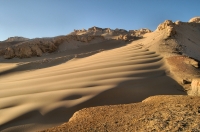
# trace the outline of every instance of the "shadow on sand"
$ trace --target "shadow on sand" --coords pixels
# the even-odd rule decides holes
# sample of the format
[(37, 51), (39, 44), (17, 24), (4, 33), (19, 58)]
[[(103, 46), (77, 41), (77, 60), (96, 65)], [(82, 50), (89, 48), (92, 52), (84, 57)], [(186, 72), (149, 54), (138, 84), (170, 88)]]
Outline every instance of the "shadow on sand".
[[(186, 92), (184, 92), (182, 87), (175, 81), (169, 77), (164, 75), (165, 76), (162, 76), (137, 80), (132, 80), (124, 81), (115, 86), (110, 89), (105, 91), (86, 101), (69, 108), (63, 107), (56, 108), (45, 115), (43, 115), (38, 111), (32, 111), (12, 121), (7, 123), (0, 127), (0, 131), (4, 132), (11, 131), (16, 131), (14, 132), (23, 131), (31, 131), (31, 129), (38, 130), (44, 129), (48, 127), (48, 124), (61, 124), (68, 121), (73, 115), (75, 112), (79, 110), (84, 108), (97, 106), (110, 105), (124, 104), (140, 102), (148, 97), (156, 95), (186, 95)], [(80, 98), (82, 96), (80, 95), (72, 95), (73, 99), (76, 97)], [(72, 98), (63, 98), (63, 100), (69, 100)], [(42, 124), (42, 126), (38, 127), (37, 124)]]

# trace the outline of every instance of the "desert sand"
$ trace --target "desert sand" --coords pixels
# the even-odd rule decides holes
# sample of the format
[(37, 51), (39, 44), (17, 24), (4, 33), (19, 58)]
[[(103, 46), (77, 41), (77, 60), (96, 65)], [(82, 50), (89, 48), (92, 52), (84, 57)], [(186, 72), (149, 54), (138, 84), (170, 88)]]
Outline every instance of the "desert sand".
[[(174, 112), (173, 108), (179, 107), (176, 102), (179, 102), (181, 108), (178, 112), (182, 110), (187, 112), (186, 105), (190, 104), (192, 109), (194, 106), (196, 114), (190, 116), (196, 121), (193, 126), (189, 125), (184, 128), (180, 127), (183, 130), (191, 130), (197, 121), (199, 120), (197, 103), (200, 99), (198, 96), (198, 88), (194, 90), (191, 86), (192, 80), (199, 77), (198, 61), (199, 59), (199, 43), (200, 25), (196, 22), (189, 22), (191, 23), (164, 21), (155, 32), (145, 29), (129, 32), (122, 30), (101, 29), (96, 27), (86, 30), (76, 30), (68, 36), (44, 39), (28, 40), (26, 39), (21, 42), (15, 42), (14, 46), (10, 45), (6, 46), (13, 38), (5, 42), (1, 49), (2, 58), (0, 60), (0, 131), (4, 132), (39, 131), (47, 129), (46, 131), (113, 131), (113, 128), (119, 128), (118, 131), (148, 131), (155, 130), (159, 131), (167, 129), (156, 128), (155, 124), (149, 125), (146, 117), (150, 117), (155, 111), (159, 111), (167, 107), (174, 106), (168, 110)], [(112, 125), (112, 122), (119, 118), (126, 118), (125, 122), (120, 122), (119, 126)], [(170, 116), (170, 123), (178, 122), (177, 113), (175, 111), (175, 117)], [(100, 127), (97, 129), (98, 123), (102, 124), (103, 122), (112, 127)], [(140, 114), (134, 113), (134, 121), (128, 118), (133, 110)], [(169, 128), (169, 131), (180, 129), (178, 127), (173, 129)], [(152, 110), (151, 112), (144, 114), (144, 111)], [(129, 128), (129, 124), (133, 126), (126, 130), (125, 126)], [(157, 97), (154, 95), (168, 95)], [(151, 127), (140, 128), (147, 125)], [(188, 103), (183, 101), (189, 99)], [(199, 130), (197, 126), (194, 130)], [(180, 96), (171, 96), (173, 95), (182, 95)], [(151, 101), (147, 100), (149, 96)], [(180, 116), (188, 116), (183, 114)], [(107, 112), (108, 117), (105, 116)], [(62, 126), (56, 127), (58, 125)]]

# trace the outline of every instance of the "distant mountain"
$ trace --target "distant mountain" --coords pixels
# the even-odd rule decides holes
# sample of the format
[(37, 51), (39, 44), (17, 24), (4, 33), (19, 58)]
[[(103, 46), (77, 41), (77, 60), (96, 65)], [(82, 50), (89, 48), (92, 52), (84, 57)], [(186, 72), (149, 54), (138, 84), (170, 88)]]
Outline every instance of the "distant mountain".
[(78, 48), (83, 45), (92, 44), (112, 39), (122, 41), (131, 41), (136, 40), (142, 37), (145, 33), (149, 33), (153, 31), (148, 29), (132, 30), (127, 31), (123, 29), (117, 29), (113, 30), (109, 28), (104, 28), (94, 27), (96, 26), (92, 27), (87, 30), (83, 29), (84, 30), (74, 30), (74, 32), (64, 36), (59, 36), (47, 38), (39, 38), (31, 39), (15, 36), (17, 37), (11, 37), (4, 41), (0, 42), (0, 56), (2, 56), (7, 59), (10, 59), (15, 57), (18, 58), (28, 58), (34, 56), (42, 56), (43, 53), (51, 53), (57, 51), (62, 51), (70, 49), (74, 49)]
[(25, 41), (30, 39), (22, 37), (14, 36), (16, 37), (10, 37), (4, 41), (7, 42), (20, 41)]

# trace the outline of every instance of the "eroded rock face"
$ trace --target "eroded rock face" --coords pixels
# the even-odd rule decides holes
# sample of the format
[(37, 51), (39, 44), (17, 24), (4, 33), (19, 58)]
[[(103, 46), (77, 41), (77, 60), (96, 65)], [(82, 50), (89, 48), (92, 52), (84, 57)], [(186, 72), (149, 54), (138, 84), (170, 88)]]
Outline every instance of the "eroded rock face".
[(200, 17), (195, 17), (193, 18), (192, 18), (188, 21), (191, 23), (200, 23)]
[(15, 55), (14, 50), (10, 47), (8, 47), (5, 52), (4, 58), (6, 59), (10, 59), (14, 57)]
[(37, 44), (33, 44), (35, 45), (31, 45), (30, 47), (32, 51), (32, 55), (35, 56), (42, 56), (43, 51), (42, 53), (42, 51)]
[(59, 45), (63, 43), (64, 42), (76, 41), (80, 41), (86, 43), (88, 43), (94, 39), (98, 38), (103, 39), (105, 38), (101, 36), (81, 35), (68, 35), (66, 36), (60, 36), (52, 38), (39, 38), (28, 40), (29, 41), (20, 42), (14, 45), (9, 45), (8, 47), (0, 49), (0, 55), (3, 55), (4, 58), (9, 59), (16, 57), (19, 58), (28, 58), (34, 56), (42, 56), (43, 53), (50, 53), (54, 52), (58, 49)]
[(171, 20), (165, 20), (164, 22), (160, 24), (157, 28), (159, 30), (163, 30), (167, 28), (168, 27), (173, 27), (174, 24), (173, 23)]
[(28, 58), (32, 56), (32, 52), (30, 47), (27, 45), (22, 45), (14, 47), (14, 48), (18, 49), (18, 53), (15, 53), (16, 57), (23, 58)]
[(191, 95), (200, 96), (200, 78), (195, 78), (197, 79), (193, 79), (191, 85), (191, 92), (190, 93)]
[(176, 33), (176, 31), (174, 27), (176, 25), (170, 20), (165, 20), (164, 22), (160, 24), (157, 28), (158, 31), (162, 30), (166, 30), (167, 37), (170, 37), (175, 35)]
[(152, 32), (151, 30), (147, 29), (134, 30), (130, 31), (129, 32), (123, 29), (117, 29), (113, 30), (109, 28), (104, 28), (94, 27), (96, 26), (92, 27), (87, 30), (84, 29), (80, 30), (73, 30), (75, 31), (70, 34), (65, 36), (59, 36), (52, 38), (41, 38), (29, 39), (21, 37), (12, 37), (7, 40), (8, 41), (12, 41), (10, 45), (5, 45), (7, 46), (0, 47), (0, 55), (5, 57), (4, 58), (10, 59), (15, 57), (20, 58), (28, 58), (34, 56), (42, 56), (43, 53), (51, 53), (57, 51), (58, 48), (60, 44), (73, 42), (75, 41), (79, 41), (85, 43), (90, 43), (96, 42), (91, 40), (97, 39), (95, 40), (100, 41), (105, 39), (104, 37), (115, 39), (127, 41), (131, 41), (141, 37), (146, 33)]
[(167, 36), (170, 37), (175, 35), (176, 33), (176, 31), (174, 27), (167, 27)]
[[(114, 39), (118, 38), (118, 40), (127, 40), (127, 37), (125, 36), (128, 36), (128, 40), (130, 38), (132, 39), (130, 40), (134, 40), (132, 38), (134, 37), (139, 37), (141, 38), (144, 34), (152, 32), (152, 31), (146, 28), (144, 28), (137, 30), (129, 30), (129, 31), (122, 29), (115, 28), (117, 29), (104, 28), (94, 27), (96, 26), (89, 28), (87, 29), (89, 30), (73, 30), (75, 31), (69, 34), (74, 35), (81, 35), (83, 38), (84, 34), (85, 36), (89, 35), (90, 37), (90, 35), (97, 36), (95, 35), (104, 36), (110, 36), (105, 38), (110, 38)], [(79, 37), (79, 40), (86, 42), (86, 39), (80, 39)], [(123, 37), (119, 36), (122, 35)], [(130, 35), (131, 37), (129, 37)]]
[(4, 58), (9, 59), (13, 58), (14, 56), (15, 58), (15, 54), (13, 48), (9, 47), (7, 48), (6, 48), (4, 56)]

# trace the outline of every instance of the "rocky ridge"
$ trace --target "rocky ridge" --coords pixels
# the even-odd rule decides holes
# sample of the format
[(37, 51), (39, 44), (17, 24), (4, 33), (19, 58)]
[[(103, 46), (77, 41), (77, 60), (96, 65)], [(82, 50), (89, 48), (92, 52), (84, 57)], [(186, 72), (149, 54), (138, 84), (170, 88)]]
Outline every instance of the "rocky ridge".
[(193, 18), (192, 18), (188, 21), (191, 22), (196, 23), (200, 23), (200, 17), (195, 17)]
[[(140, 38), (146, 33), (148, 33), (152, 31), (148, 29), (133, 30), (129, 31), (129, 32), (123, 29), (118, 29), (112, 30), (109, 28), (104, 28), (106, 29), (96, 27), (92, 27), (87, 30), (83, 29), (84, 30), (76, 30), (68, 35), (64, 36), (59, 36), (51, 38), (41, 38), (29, 39), (21, 37), (11, 37), (6, 40), (2, 42), (0, 42), (0, 56), (2, 56), (6, 59), (19, 58), (29, 58), (35, 56), (41, 56), (45, 53), (51, 53), (57, 51), (61, 45), (73, 45), (75, 43), (79, 42), (79, 46), (86, 44), (91, 44), (95, 43), (91, 40), (94, 40), (105, 41), (105, 39), (114, 39), (128, 41), (132, 41)], [(77, 48), (78, 48), (78, 46), (72, 46), (70, 47)], [(63, 46), (66, 47), (68, 46)]]
[(22, 37), (14, 36), (16, 37), (10, 37), (4, 41), (8, 42), (19, 41), (25, 41), (30, 39)]
[(63, 42), (68, 42), (69, 44), (71, 40), (79, 41), (85, 43), (89, 43), (90, 41), (94, 39), (99, 38), (103, 40), (104, 38), (100, 36), (93, 36), (75, 35), (68, 35), (66, 36), (60, 36), (52, 38), (41, 38), (31, 39), (27, 41), (20, 42), (14, 45), (9, 46), (5, 48), (1, 48), (0, 50), (1, 56), (2, 54), (5, 59), (11, 59), (15, 57), (20, 58), (28, 58), (34, 56), (42, 56), (43, 53), (50, 53), (55, 52), (58, 48)]
[(73, 30), (75, 31), (70, 34), (77, 35), (83, 34), (94, 35), (101, 35), (107, 38), (113, 38), (117, 37), (117, 39), (122, 40), (128, 40), (133, 39), (137, 37), (142, 37), (144, 34), (152, 32), (152, 31), (146, 28), (141, 29), (137, 30), (129, 30), (129, 31), (122, 29), (115, 28), (117, 29), (104, 28), (94, 27), (96, 26), (89, 28), (88, 30), (84, 29), (80, 30)]
[[(150, 50), (155, 51), (162, 55), (168, 66), (170, 70), (170, 74), (179, 84), (183, 86), (188, 93), (188, 94), (195, 93), (197, 92), (191, 92), (190, 90), (196, 89), (191, 86), (192, 81), (196, 79), (196, 78), (200, 78), (200, 73), (199, 66), (200, 58), (199, 54), (200, 48), (199, 44), (200, 40), (199, 38), (200, 30), (200, 22), (199, 24), (197, 20), (196, 22), (196, 18), (197, 17), (193, 18), (188, 22), (183, 22), (179, 21), (173, 22), (170, 20), (165, 20), (163, 23), (159, 24), (156, 30), (145, 39), (148, 39), (140, 42), (143, 43), (143, 47)], [(190, 21), (192, 20), (193, 22)]]

